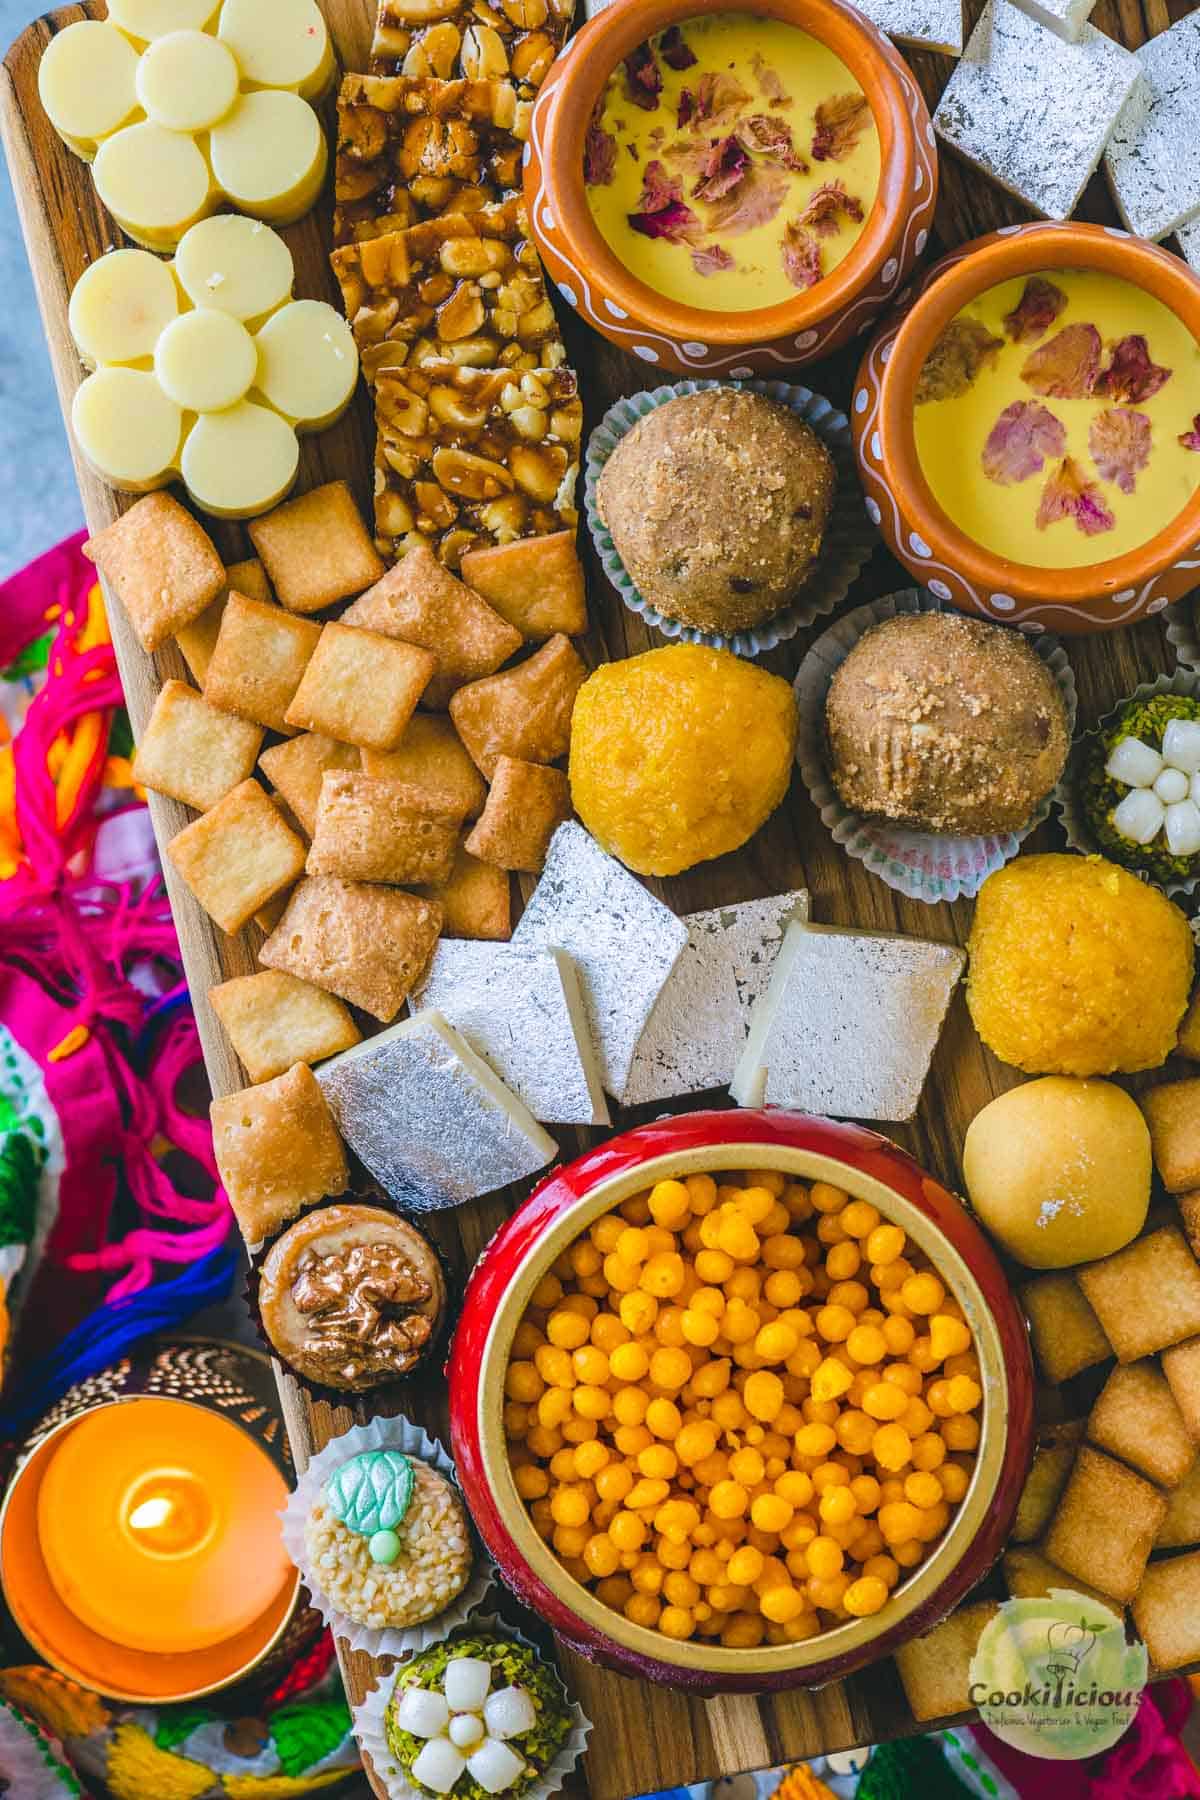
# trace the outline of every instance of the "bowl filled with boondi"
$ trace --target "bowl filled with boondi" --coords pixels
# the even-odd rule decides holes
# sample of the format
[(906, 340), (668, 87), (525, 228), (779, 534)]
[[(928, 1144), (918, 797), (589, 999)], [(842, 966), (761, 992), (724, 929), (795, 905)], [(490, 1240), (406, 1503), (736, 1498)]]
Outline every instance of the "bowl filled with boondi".
[(493, 1239), (470, 1280), (448, 1370), (455, 1462), (471, 1511), (506, 1582), (576, 1648), (624, 1672), (702, 1693), (808, 1686), (843, 1677), (930, 1627), (975, 1584), (1002, 1548), (1031, 1450), (1032, 1376), (1025, 1330), (993, 1251), (954, 1197), (887, 1140), (863, 1128), (778, 1110), (696, 1113), (636, 1128), (554, 1173)]

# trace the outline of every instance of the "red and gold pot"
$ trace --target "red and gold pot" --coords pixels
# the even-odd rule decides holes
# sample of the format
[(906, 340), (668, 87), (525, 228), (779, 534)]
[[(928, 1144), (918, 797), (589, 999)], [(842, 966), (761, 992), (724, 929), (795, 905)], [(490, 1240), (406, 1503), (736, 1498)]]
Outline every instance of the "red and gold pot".
[(1079, 568), (1034, 567), (1012, 562), (980, 546), (949, 518), (932, 494), (918, 461), (913, 422), (914, 394), (924, 361), (945, 328), (972, 300), (1007, 280), (1055, 269), (1097, 270), (1142, 288), (1178, 316), (1200, 342), (1200, 281), (1177, 256), (1114, 227), (1039, 222), (1005, 228), (960, 247), (931, 268), (913, 294), (906, 297), (872, 342), (859, 369), (851, 409), (851, 422), (867, 509), (893, 553), (926, 588), (958, 608), (1028, 630), (1078, 634), (1116, 628), (1161, 611), (1192, 590), (1200, 579), (1200, 492), (1165, 530), (1127, 555)]
[[(748, 1692), (816, 1685), (842, 1678), (894, 1649), (941, 1618), (976, 1584), (1003, 1548), (1032, 1451), (1033, 1379), (1026, 1328), (999, 1264), (982, 1233), (951, 1194), (890, 1141), (861, 1127), (779, 1110), (696, 1112), (626, 1132), (553, 1173), (494, 1237), (471, 1276), (449, 1366), (452, 1438), (458, 1473), (473, 1516), (508, 1586), (578, 1652), (624, 1673), (700, 1693)], [(737, 1650), (703, 1641), (675, 1642), (614, 1612), (568, 1574), (533, 1527), (509, 1467), (502, 1416), (504, 1380), (514, 1333), (535, 1286), (557, 1257), (599, 1216), (660, 1180), (697, 1173), (775, 1168), (800, 1181), (829, 1181), (874, 1204), (925, 1251), (962, 1306), (976, 1342), (985, 1394), (981, 1436), (972, 1483), (943, 1539), (873, 1618), (851, 1620), (804, 1642)]]
[(835, 51), (870, 101), (881, 141), (882, 163), (879, 190), (861, 237), (846, 259), (815, 287), (775, 306), (729, 313), (683, 305), (668, 299), (629, 272), (602, 237), (589, 210), (583, 176), (584, 141), (590, 117), (612, 71), (646, 38), (705, 13), (727, 11), (729, 0), (614, 0), (571, 39), (547, 76), (533, 110), (525, 171), (525, 192), (532, 233), (546, 268), (566, 300), (585, 321), (624, 350), (650, 365), (686, 375), (743, 377), (773, 375), (826, 356), (864, 331), (903, 284), (927, 244), (936, 203), (938, 171), (934, 134), (925, 102), (907, 65), (883, 35), (856, 9), (840, 0), (748, 0), (742, 10), (799, 26)]

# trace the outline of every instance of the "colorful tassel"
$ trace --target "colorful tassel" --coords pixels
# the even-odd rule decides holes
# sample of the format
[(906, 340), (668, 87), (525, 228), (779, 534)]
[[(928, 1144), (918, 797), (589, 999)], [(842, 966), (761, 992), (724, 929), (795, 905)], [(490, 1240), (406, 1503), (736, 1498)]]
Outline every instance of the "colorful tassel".
[(110, 1299), (76, 1328), (51, 1353), (26, 1369), (20, 1382), (0, 1412), (0, 1436), (9, 1437), (45, 1412), (67, 1389), (117, 1361), (130, 1346), (148, 1334), (177, 1328), (194, 1312), (225, 1299), (238, 1261), (232, 1249), (214, 1249), (175, 1278), (158, 1282), (131, 1297), (114, 1302)]

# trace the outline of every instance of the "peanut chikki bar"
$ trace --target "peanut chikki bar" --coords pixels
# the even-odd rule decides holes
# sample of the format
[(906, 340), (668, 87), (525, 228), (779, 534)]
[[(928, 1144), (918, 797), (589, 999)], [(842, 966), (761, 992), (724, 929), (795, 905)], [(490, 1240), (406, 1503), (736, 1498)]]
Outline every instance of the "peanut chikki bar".
[(431, 76), (444, 79), (459, 74), (475, 79), (510, 78), (524, 98), (533, 96), (565, 41), (574, 10), (574, 0), (380, 0), (370, 66), (375, 75)]
[(556, 533), (576, 523), (575, 497), (582, 415), (575, 374), (565, 367), (519, 372), (438, 362), (382, 372), (377, 383), (376, 541), (382, 555), (394, 560), (418, 544), (428, 544), (452, 570), (467, 549)]
[(566, 357), (535, 251), (527, 236), (523, 208), (513, 202), (469, 215), (454, 215), (337, 249), (331, 259), (368, 382), (374, 384), (381, 370), (444, 359), (478, 368), (554, 368)]
[(403, 76), (385, 78), (350, 74), (344, 78), (339, 97), (335, 185), (334, 243), (340, 245), (383, 234), (454, 211), (470, 211), (520, 193), (522, 141), (527, 133), (528, 109), (508, 81), (440, 80)]

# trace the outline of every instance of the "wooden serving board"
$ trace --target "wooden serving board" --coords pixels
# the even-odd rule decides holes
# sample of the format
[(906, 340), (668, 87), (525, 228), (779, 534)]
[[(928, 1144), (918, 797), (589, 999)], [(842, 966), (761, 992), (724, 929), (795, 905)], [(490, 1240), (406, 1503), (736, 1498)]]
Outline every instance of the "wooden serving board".
[[(576, 1790), (607, 1800), (899, 1734), (915, 1728), (893, 1667), (885, 1662), (842, 1685), (766, 1698), (720, 1697), (704, 1701), (609, 1673), (562, 1650), (564, 1676), (595, 1724), (591, 1751)], [(29, 26), (5, 59), (0, 87), (0, 121), (64, 415), (83, 374), (66, 325), (70, 288), (91, 261), (124, 239), (95, 198), (89, 171), (58, 139), (39, 107), (38, 59), (54, 33), (79, 18), (105, 16), (99, 0), (50, 12)], [(830, 839), (797, 779), (787, 802), (742, 852), (652, 887), (679, 912), (755, 898), (802, 885), (810, 889), (815, 920), (964, 943), (970, 925), (971, 903), (928, 907), (905, 900), (844, 855)], [(953, 1187), (959, 1185), (959, 1150), (968, 1121), (992, 1096), (1020, 1078), (991, 1058), (974, 1033), (960, 994), (955, 1000), (915, 1123), (889, 1133)], [(231, 940), (216, 928), (163, 859), (211, 1084), (217, 1095), (246, 1086), (246, 1079), (206, 1000), (211, 984), (252, 970), (259, 934), (252, 929)], [(1173, 665), (1163, 623), (1154, 620), (1128, 630), (1067, 644), (1080, 691), (1080, 724), (1085, 727), (1134, 687)], [(935, 253), (1028, 215), (1018, 204), (944, 150)], [(361, 388), (355, 406), (337, 428), (303, 440), (300, 488), (343, 476), (369, 516), (373, 434), (368, 402)], [(572, 362), (580, 372), (587, 431), (614, 398), (645, 386), (645, 370), (593, 335), (564, 309), (563, 326)], [(336, 1433), (380, 1408), (372, 1395), (353, 1406), (330, 1407), (276, 1365), (285, 1414), (298, 1465)], [(591, 663), (636, 653), (661, 641), (622, 606), (600, 571), (584, 530), (593, 627), (584, 652)], [(119, 607), (111, 607), (110, 623), (135, 734), (140, 734), (162, 679), (187, 673), (173, 646), (150, 659), (140, 650)], [(455, 1271), (463, 1276), (500, 1223), (525, 1195), (516, 1190), (435, 1218), (434, 1228)], [(328, 264), (331, 202), (284, 233), (295, 255), (298, 295), (338, 301)], [(1192, 8), (1174, 0), (1100, 0), (1092, 20), (1119, 41), (1134, 48)], [(321, 0), (343, 67), (365, 69), (371, 28), (372, 0)], [(447, 1437), (444, 1385), (428, 1371), (390, 1391), (387, 1402)], [(128, 506), (75, 457), (88, 526), (100, 530)], [(859, 347), (797, 376), (846, 407)], [(911, 584), (911, 578), (880, 549), (854, 590), (851, 605)], [(910, 59), (932, 108), (954, 65), (939, 54), (911, 53)], [(161, 845), (191, 816), (179, 804), (152, 794), (151, 811)], [(789, 678), (823, 622), (763, 660)], [(1101, 179), (1094, 181), (1078, 216), (1105, 224), (1117, 218)], [(376, 1673), (366, 1656), (350, 1653), (343, 1659), (349, 1691), (358, 1700)], [(250, 554), (242, 527), (217, 524), (213, 532), (227, 561)], [(557, 1132), (564, 1159), (575, 1155), (596, 1135), (568, 1128)], [(1056, 827), (1044, 826), (1030, 847), (1060, 848)], [(615, 1119), (618, 1129), (662, 1108), (651, 1107)]]

